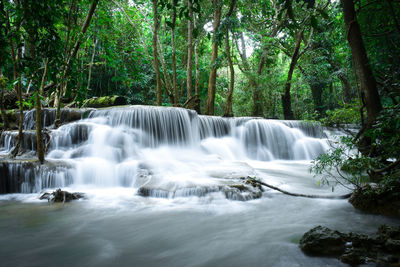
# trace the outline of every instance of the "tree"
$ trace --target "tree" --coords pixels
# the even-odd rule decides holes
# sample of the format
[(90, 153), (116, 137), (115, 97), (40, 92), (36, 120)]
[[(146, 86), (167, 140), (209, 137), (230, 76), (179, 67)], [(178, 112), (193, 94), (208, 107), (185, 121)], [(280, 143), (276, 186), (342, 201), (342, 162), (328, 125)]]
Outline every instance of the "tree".
[(365, 105), (367, 112), (367, 121), (370, 126), (373, 123), (382, 109), (380, 98), (377, 88), (377, 84), (371, 69), (369, 63), (360, 28), (357, 19), (353, 0), (342, 0), (344, 19), (346, 27), (346, 33), (348, 42), (351, 49), (352, 56), (355, 62), (360, 81), (362, 93), (362, 101), (365, 101)]
[(216, 88), (217, 69), (218, 47), (218, 29), (220, 25), (222, 9), (222, 1), (218, 0), (213, 0), (214, 10), (213, 33), (212, 53), (211, 58), (210, 67), (210, 71), (208, 87), (207, 95), (206, 112), (204, 112), (208, 115), (214, 115), (215, 98)]

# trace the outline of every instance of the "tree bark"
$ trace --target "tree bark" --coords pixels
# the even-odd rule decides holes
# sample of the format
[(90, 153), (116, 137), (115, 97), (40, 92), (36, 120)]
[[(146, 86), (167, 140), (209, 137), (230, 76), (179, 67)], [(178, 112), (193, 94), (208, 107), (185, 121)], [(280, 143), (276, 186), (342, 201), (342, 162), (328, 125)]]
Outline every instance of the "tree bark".
[(95, 42), (94, 43), (92, 55), (91, 57), (91, 61), (89, 65), (88, 76), (87, 87), (85, 96), (86, 100), (88, 97), (88, 93), (91, 89), (90, 88), (92, 70), (94, 62), (95, 55), (96, 51), (97, 42), (97, 38), (95, 38)]
[[(189, 14), (188, 25), (188, 48), (187, 52), (188, 56), (187, 61), (187, 100), (188, 100), (192, 99), (193, 91), (192, 73), (193, 57), (193, 15), (192, 4), (192, 0), (188, 0), (188, 10)], [(193, 107), (193, 101), (190, 101), (187, 108), (192, 109)]]
[(228, 23), (226, 23), (225, 36), (225, 50), (229, 67), (230, 75), (230, 83), (227, 95), (227, 98), (224, 112), (224, 116), (227, 117), (233, 117), (232, 103), (234, 88), (234, 81), (235, 73), (231, 56), (229, 40), (229, 20), (233, 13), (235, 7), (236, 1), (237, 0), (231, 0), (230, 7), (230, 8), (227, 14), (226, 19)]
[(347, 31), (347, 38), (357, 70), (360, 79), (361, 89), (367, 111), (367, 122), (370, 126), (375, 120), (382, 108), (375, 78), (370, 67), (360, 28), (357, 19), (353, 0), (342, 0), (344, 19)]
[[(201, 113), (201, 109), (200, 90), (200, 74), (199, 63), (198, 44), (199, 42), (198, 35), (195, 39), (194, 44), (195, 64), (195, 94), (194, 107), (195, 111), (199, 114)], [(197, 27), (196, 22), (196, 18), (194, 15), (194, 27)]]
[(172, 0), (173, 5), (172, 16), (172, 24), (173, 26), (171, 30), (171, 36), (172, 54), (173, 74), (173, 88), (174, 102), (172, 103), (174, 106), (178, 106), (179, 102), (178, 93), (177, 76), (177, 72), (176, 53), (175, 34), (176, 20), (177, 15), (176, 10), (177, 0)]
[(206, 109), (206, 115), (214, 115), (215, 98), (216, 90), (216, 85), (217, 71), (216, 60), (218, 56), (218, 46), (217, 33), (220, 23), (221, 18), (222, 2), (219, 0), (213, 0), (213, 4), (215, 9), (214, 11), (213, 34), (212, 53), (209, 78), (207, 98)]
[(162, 96), (161, 81), (159, 65), (158, 56), (158, 51), (157, 47), (158, 39), (158, 32), (159, 28), (158, 13), (157, 8), (158, 4), (158, 0), (154, 0), (152, 1), (153, 5), (153, 24), (154, 22), (153, 29), (153, 63), (154, 69), (156, 76), (156, 83), (157, 101), (157, 105), (160, 106), (162, 105)]
[[(1, 115), (3, 123), (3, 128), (4, 130), (9, 128), (9, 122), (6, 113), (4, 102), (4, 95), (5, 85), (6, 81), (4, 76), (3, 78), (1, 67), (0, 69), (0, 101)], [(2, 63), (2, 59), (0, 59), (0, 64)]]
[(37, 153), (38, 159), (42, 165), (44, 162), (44, 154), (43, 135), (42, 128), (43, 122), (43, 118), (41, 100), (41, 94), (43, 93), (44, 89), (44, 85), (46, 81), (48, 69), (48, 57), (45, 62), (45, 66), (40, 87), (40, 88), (36, 94), (36, 133), (37, 149)]
[(296, 39), (295, 48), (292, 56), (287, 79), (285, 86), (285, 92), (283, 96), (282, 94), (282, 104), (284, 116), (285, 121), (286, 120), (290, 120), (294, 119), (294, 116), (292, 111), (291, 102), (290, 89), (291, 91), (291, 84), (294, 70), (298, 60), (299, 56), (299, 51), (302, 38), (303, 34), (302, 30), (301, 32), (296, 33)]

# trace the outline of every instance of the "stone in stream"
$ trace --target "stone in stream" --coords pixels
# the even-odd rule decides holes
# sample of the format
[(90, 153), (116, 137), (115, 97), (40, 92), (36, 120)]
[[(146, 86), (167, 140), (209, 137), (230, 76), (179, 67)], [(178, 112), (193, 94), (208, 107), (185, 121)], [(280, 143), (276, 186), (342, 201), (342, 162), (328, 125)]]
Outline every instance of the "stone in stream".
[(300, 246), (302, 250), (306, 253), (311, 255), (330, 256), (338, 256), (342, 254), (345, 250), (345, 244), (346, 242), (341, 233), (322, 226), (317, 226), (304, 234), (300, 241)]
[(332, 230), (326, 227), (318, 226), (304, 234), (300, 241), (300, 247), (306, 254), (314, 256), (326, 256), (337, 257), (343, 262), (353, 266), (367, 263), (373, 263), (379, 266), (400, 266), (400, 227), (391, 227), (383, 225), (379, 228), (375, 237), (351, 232), (347, 234)]
[(45, 192), (47, 193), (42, 194), (39, 199), (42, 200), (46, 199), (50, 202), (68, 202), (73, 200), (77, 200), (83, 198), (85, 198), (85, 195), (82, 193), (74, 192), (76, 193), (72, 193), (65, 191), (60, 190), (62, 189), (57, 189), (57, 190), (51, 193)]

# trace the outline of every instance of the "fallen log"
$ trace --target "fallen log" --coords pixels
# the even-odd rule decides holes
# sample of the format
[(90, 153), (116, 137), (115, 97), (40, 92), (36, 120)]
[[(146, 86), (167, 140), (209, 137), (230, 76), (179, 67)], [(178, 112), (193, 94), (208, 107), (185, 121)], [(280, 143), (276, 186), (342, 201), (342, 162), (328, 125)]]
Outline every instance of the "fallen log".
[(347, 199), (351, 197), (352, 193), (347, 194), (343, 195), (336, 196), (328, 195), (315, 195), (301, 194), (289, 192), (272, 185), (268, 184), (251, 177), (244, 178), (250, 183), (256, 183), (267, 187), (280, 192), (287, 195), (298, 197), (311, 198), (330, 199)]

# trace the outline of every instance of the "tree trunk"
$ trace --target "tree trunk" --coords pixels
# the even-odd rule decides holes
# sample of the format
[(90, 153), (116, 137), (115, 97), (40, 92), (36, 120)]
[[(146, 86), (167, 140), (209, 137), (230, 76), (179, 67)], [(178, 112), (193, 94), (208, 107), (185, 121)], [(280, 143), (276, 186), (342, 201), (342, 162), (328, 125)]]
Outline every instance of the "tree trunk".
[[(198, 35), (195, 39), (194, 45), (195, 63), (195, 93), (194, 108), (199, 115), (201, 113), (200, 88), (200, 74), (199, 63), (198, 44), (199, 40), (198, 39)], [(196, 18), (194, 15), (194, 25), (196, 22)], [(197, 27), (196, 24), (195, 27)]]
[(367, 122), (370, 126), (375, 120), (382, 108), (375, 78), (370, 67), (359, 24), (358, 25), (353, 0), (342, 0), (344, 19), (347, 31), (347, 38), (357, 70), (360, 79), (361, 89), (367, 111)]
[(224, 114), (225, 117), (233, 117), (232, 105), (232, 101), (234, 88), (234, 76), (235, 74), (232, 60), (231, 56), (229, 40), (229, 27), (228, 27), (230, 23), (229, 21), (235, 8), (236, 0), (231, 0), (230, 7), (226, 17), (227, 22), (225, 26), (226, 27), (225, 32), (225, 50), (229, 67), (230, 75), (230, 83), (228, 91)]
[(191, 109), (193, 108), (193, 101), (188, 100), (192, 99), (193, 91), (192, 72), (193, 58), (193, 15), (192, 4), (192, 0), (188, 0), (188, 9), (189, 13), (188, 26), (188, 48), (187, 52), (188, 56), (187, 61), (187, 99), (189, 102), (188, 104), (188, 108)]
[(36, 133), (37, 149), (37, 153), (38, 159), (42, 165), (44, 162), (44, 155), (43, 134), (42, 130), (43, 120), (41, 100), (41, 95), (43, 91), (44, 85), (45, 84), (48, 70), (48, 57), (45, 62), (45, 67), (41, 83), (40, 88), (36, 94)]
[(234, 74), (235, 76), (234, 69), (232, 59), (230, 53), (229, 37), (229, 33), (228, 29), (226, 29), (225, 34), (225, 46), (227, 57), (229, 67), (230, 75), (230, 83), (227, 96), (226, 104), (224, 112), (224, 116), (227, 117), (233, 117), (232, 103), (234, 87)]
[(213, 34), (212, 53), (209, 78), (207, 98), (206, 109), (206, 115), (214, 115), (215, 98), (216, 90), (216, 85), (217, 71), (216, 60), (218, 56), (218, 46), (217, 33), (220, 23), (221, 18), (222, 2), (219, 0), (213, 0), (213, 4), (215, 9), (214, 11)]
[(88, 93), (91, 89), (90, 88), (92, 70), (94, 62), (95, 55), (96, 51), (97, 42), (97, 38), (95, 38), (95, 42), (94, 43), (92, 55), (91, 57), (91, 61), (89, 65), (88, 76), (87, 87), (85, 96), (86, 100), (88, 97)]
[(291, 91), (291, 84), (294, 70), (298, 60), (299, 56), (299, 51), (302, 38), (303, 34), (302, 30), (301, 32), (297, 33), (296, 35), (296, 39), (295, 48), (292, 56), (287, 79), (285, 86), (285, 92), (283, 96), (282, 94), (282, 104), (284, 116), (285, 121), (286, 120), (290, 120), (294, 119), (294, 116), (292, 111), (291, 102), (290, 89)]
[(159, 28), (158, 15), (157, 8), (158, 4), (158, 0), (154, 0), (152, 1), (153, 5), (153, 24), (154, 22), (153, 29), (153, 62), (154, 70), (156, 74), (156, 83), (157, 101), (157, 105), (160, 106), (162, 105), (162, 97), (161, 80), (159, 67), (158, 54), (157, 44), (158, 42), (158, 32)]
[(177, 75), (176, 53), (175, 37), (176, 17), (177, 17), (176, 10), (177, 1), (176, 0), (172, 0), (173, 4), (172, 23), (173, 26), (171, 30), (171, 37), (172, 53), (173, 73), (173, 88), (174, 102), (172, 103), (174, 106), (178, 106), (179, 102), (178, 94)]
[[(5, 86), (6, 80), (5, 82), (5, 77), (3, 77), (1, 67), (0, 70), (0, 98), (1, 116), (3, 123), (3, 128), (4, 130), (9, 128), (9, 122), (6, 113), (4, 102), (4, 94)], [(1, 58), (0, 61), (2, 60)]]

